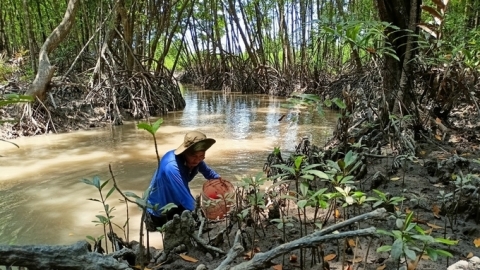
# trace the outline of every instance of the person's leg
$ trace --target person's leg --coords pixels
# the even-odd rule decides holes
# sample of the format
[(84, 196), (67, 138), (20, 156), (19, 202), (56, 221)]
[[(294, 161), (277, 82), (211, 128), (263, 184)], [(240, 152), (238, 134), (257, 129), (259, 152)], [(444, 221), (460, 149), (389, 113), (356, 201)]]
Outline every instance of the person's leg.
[(162, 227), (168, 221), (166, 217), (166, 216), (163, 215), (159, 217), (154, 215), (153, 215), (147, 211), (146, 214), (145, 221), (146, 229), (149, 231), (158, 231), (158, 229), (156, 228)]

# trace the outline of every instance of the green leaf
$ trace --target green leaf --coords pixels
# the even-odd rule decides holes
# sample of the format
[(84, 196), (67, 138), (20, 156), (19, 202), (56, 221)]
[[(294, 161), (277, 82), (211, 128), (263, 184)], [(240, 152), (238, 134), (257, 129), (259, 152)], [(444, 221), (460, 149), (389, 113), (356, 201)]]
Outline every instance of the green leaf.
[(303, 209), (304, 208), (305, 208), (308, 202), (308, 200), (299, 200), (297, 203), (297, 205), (298, 207)]
[(354, 176), (350, 175), (343, 177), (342, 176), (340, 181), (339, 181), (340, 183), (345, 185), (349, 184), (353, 184), (354, 183), (353, 178), (354, 180)]
[(449, 252), (444, 250), (438, 249), (435, 250), (435, 251), (439, 256), (453, 258), (453, 255)]
[(106, 186), (109, 181), (110, 180), (107, 180), (102, 184), (100, 189), (101, 189), (105, 188), (103, 187)]
[(346, 107), (345, 103), (340, 99), (339, 98), (336, 98), (332, 99), (332, 100), (338, 108), (343, 109), (347, 108)]
[(391, 253), (392, 258), (394, 261), (399, 260), (403, 253), (403, 247), (404, 241), (403, 243), (402, 239), (396, 239), (393, 244), (392, 246)]
[(100, 178), (98, 176), (94, 176), (93, 178), (93, 182), (92, 180), (94, 186), (98, 188), (96, 189), (100, 189)]
[(459, 240), (453, 240), (442, 238), (435, 238), (435, 242), (444, 244), (449, 245), (454, 245), (458, 244)]
[(308, 194), (309, 186), (307, 183), (303, 182), (300, 184), (300, 188), (301, 194), (302, 196), (306, 196)]
[(414, 212), (412, 211), (406, 216), (405, 221), (405, 223), (407, 226), (410, 225), (411, 221), (413, 220), (413, 216)]
[(329, 188), (323, 188), (317, 191), (311, 196), (312, 198), (317, 197), (320, 195), (321, 195)]
[(304, 158), (304, 156), (297, 156), (295, 159), (294, 163), (296, 171), (297, 169), (297, 172), (300, 168), (302, 162)]
[(382, 204), (384, 202), (380, 201), (376, 201), (378, 202), (374, 203), (372, 207), (375, 208)]
[(158, 130), (160, 126), (163, 122), (163, 118), (161, 118), (157, 120), (152, 126), (152, 129), (154, 135)]
[(95, 242), (96, 242), (96, 239), (93, 237), (89, 235), (87, 235), (86, 238)]
[(300, 177), (307, 180), (314, 180), (314, 176), (312, 175), (305, 174)]
[(376, 252), (387, 252), (391, 250), (392, 248), (393, 247), (389, 245), (386, 245), (382, 246), (378, 248), (377, 248)]
[(402, 239), (403, 236), (402, 231), (396, 230), (392, 230), (391, 232), (394, 238), (398, 239)]
[(140, 198), (139, 196), (132, 192), (128, 191), (124, 192), (124, 195), (127, 197)]
[(416, 239), (425, 243), (428, 244), (435, 242), (435, 240), (432, 236), (428, 235), (413, 235), (412, 238), (415, 239)]
[(151, 207), (147, 205), (147, 201), (143, 199), (139, 198), (135, 198), (135, 200), (136, 204), (142, 207), (146, 208), (147, 207)]
[(341, 171), (340, 167), (338, 166), (337, 162), (335, 162), (331, 160), (327, 160), (327, 165), (333, 169), (335, 169), (337, 171)]
[(314, 175), (321, 179), (329, 179), (328, 175), (325, 173), (321, 171), (317, 170), (310, 170), (306, 172), (306, 173)]
[(438, 258), (438, 254), (435, 249), (427, 247), (426, 250), (427, 255), (429, 256), (432, 261), (436, 261)]
[(82, 182), (89, 185), (93, 185), (94, 187), (94, 184), (91, 180), (87, 179), (81, 179)]
[(110, 197), (111, 194), (115, 191), (115, 187), (112, 187), (108, 193), (107, 194), (105, 198), (106, 200), (109, 196)]
[(152, 126), (147, 123), (141, 122), (137, 124), (137, 126), (140, 130), (141, 129), (148, 131), (150, 134), (154, 135), (155, 133), (153, 131)]
[(353, 151), (349, 150), (351, 151), (348, 151), (344, 158), (345, 164), (346, 168), (347, 167), (351, 164), (356, 161), (356, 155), (353, 155)]
[(100, 215), (96, 215), (96, 216), (100, 222), (100, 223), (104, 224), (108, 223), (108, 219), (104, 216)]
[(409, 259), (414, 260), (416, 259), (416, 254), (413, 250), (409, 249), (406, 245), (404, 249), (405, 254)]
[(373, 190), (383, 201), (387, 201), (386, 194), (381, 191), (374, 189)]
[(321, 164), (311, 164), (306, 166), (303, 168), (303, 172), (304, 170), (305, 172), (310, 170), (316, 167), (321, 166)]
[[(354, 168), (349, 169), (349, 172), (353, 172), (359, 167), (364, 164), (363, 163), (361, 160), (358, 160), (353, 167)], [(347, 169), (349, 166), (351, 165), (347, 165)]]

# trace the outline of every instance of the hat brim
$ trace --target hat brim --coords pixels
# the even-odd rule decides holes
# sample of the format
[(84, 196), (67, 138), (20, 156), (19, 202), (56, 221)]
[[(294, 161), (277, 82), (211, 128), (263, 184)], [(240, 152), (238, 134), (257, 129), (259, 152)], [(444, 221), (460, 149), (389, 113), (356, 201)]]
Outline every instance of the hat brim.
[(174, 151), (175, 155), (179, 155), (183, 153), (188, 149), (189, 149), (194, 152), (201, 151), (205, 151), (209, 149), (216, 141), (215, 140), (210, 138), (205, 138), (207, 139), (204, 139), (195, 143), (188, 147), (185, 147), (184, 144), (182, 144)]

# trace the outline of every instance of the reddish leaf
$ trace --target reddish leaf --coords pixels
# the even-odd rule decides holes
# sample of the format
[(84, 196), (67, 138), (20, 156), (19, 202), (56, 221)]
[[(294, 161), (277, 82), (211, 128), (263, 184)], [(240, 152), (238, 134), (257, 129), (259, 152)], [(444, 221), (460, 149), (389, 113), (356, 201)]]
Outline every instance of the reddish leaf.
[(441, 0), (433, 0), (431, 1), (437, 5), (437, 9), (441, 10), (445, 10), (446, 6), (446, 3), (442, 3), (444, 2)]
[(434, 18), (436, 22), (436, 23), (440, 25), (443, 21), (443, 16), (435, 9), (429, 6), (422, 6), (422, 9), (427, 12), (431, 14)]

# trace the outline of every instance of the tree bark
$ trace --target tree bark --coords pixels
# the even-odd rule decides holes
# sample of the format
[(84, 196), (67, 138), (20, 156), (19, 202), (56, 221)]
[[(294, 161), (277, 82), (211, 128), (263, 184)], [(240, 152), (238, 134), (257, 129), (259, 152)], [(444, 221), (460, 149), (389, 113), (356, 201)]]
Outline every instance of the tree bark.
[[(396, 31), (390, 27), (386, 31), (389, 43), (395, 51), (399, 61), (390, 56), (386, 56), (383, 72), (384, 84), (384, 88), (386, 95), (386, 101), (388, 105), (388, 112), (392, 111), (398, 94), (396, 91), (400, 86), (400, 82), (405, 60), (407, 62), (415, 56), (415, 45), (413, 42), (409, 50), (409, 59), (407, 59), (407, 44), (414, 41), (414, 39), (408, 39), (413, 34), (406, 31), (411, 24), (411, 18), (413, 9), (415, 9), (416, 18), (412, 18), (415, 22), (415, 27), (419, 20), (420, 11), (419, 4), (415, 0), (413, 4), (410, 0), (381, 0), (377, 2), (377, 7), (380, 19), (393, 25), (398, 27), (401, 31)], [(405, 74), (407, 80), (406, 87), (410, 87), (411, 74)]]
[(49, 89), (49, 85), (56, 69), (55, 67), (51, 65), (48, 55), (58, 47), (58, 46), (64, 39), (70, 31), (75, 19), (76, 12), (79, 6), (80, 0), (69, 0), (65, 14), (63, 19), (57, 27), (53, 31), (45, 41), (40, 50), (39, 59), (38, 71), (34, 80), (26, 93), (39, 98), (40, 100), (44, 100)]
[(399, 114), (401, 107), (409, 108), (409, 104), (405, 104), (405, 96), (406, 92), (411, 91), (413, 82), (412, 77), (412, 64), (413, 66), (412, 60), (414, 56), (415, 44), (416, 38), (412, 35), (415, 31), (417, 27), (417, 23), (419, 22), (418, 9), (418, 0), (411, 0), (410, 14), (409, 19), (408, 29), (411, 34), (407, 35), (405, 55), (403, 61), (402, 69), (399, 86), (400, 86), (397, 92), (396, 100), (399, 102), (394, 102), (392, 113), (395, 114)]

